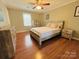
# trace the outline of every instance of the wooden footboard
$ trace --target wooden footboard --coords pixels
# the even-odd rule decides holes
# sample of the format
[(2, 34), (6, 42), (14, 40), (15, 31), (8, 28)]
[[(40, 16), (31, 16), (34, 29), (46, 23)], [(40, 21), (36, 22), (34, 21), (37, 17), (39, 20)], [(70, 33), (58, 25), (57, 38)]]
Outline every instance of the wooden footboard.
[(43, 41), (47, 40), (60, 34), (60, 32), (58, 33), (56, 33), (52, 35), (48, 36), (44, 38), (42, 38), (38, 35), (31, 31), (30, 30), (30, 35), (36, 40), (38, 41), (40, 46), (41, 46)]
[(33, 38), (39, 42), (39, 45), (42, 45), (42, 41), (39, 35), (35, 34), (34, 32), (30, 31), (30, 34)]

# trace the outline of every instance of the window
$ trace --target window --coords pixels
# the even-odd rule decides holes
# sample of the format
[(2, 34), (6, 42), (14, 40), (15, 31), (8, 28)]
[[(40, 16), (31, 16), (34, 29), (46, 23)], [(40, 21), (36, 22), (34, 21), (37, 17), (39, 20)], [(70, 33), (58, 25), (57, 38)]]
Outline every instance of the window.
[(31, 14), (25, 13), (23, 13), (23, 18), (24, 26), (31, 26)]

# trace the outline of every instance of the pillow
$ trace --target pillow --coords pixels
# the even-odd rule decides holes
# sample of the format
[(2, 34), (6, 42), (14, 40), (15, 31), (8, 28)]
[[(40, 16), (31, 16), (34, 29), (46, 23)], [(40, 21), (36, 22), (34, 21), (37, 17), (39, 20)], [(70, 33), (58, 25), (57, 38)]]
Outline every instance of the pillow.
[(51, 23), (50, 27), (53, 28), (57, 28), (58, 26), (59, 25), (55, 23)]
[(47, 27), (56, 28), (61, 29), (62, 27), (62, 23), (49, 23), (46, 25)]

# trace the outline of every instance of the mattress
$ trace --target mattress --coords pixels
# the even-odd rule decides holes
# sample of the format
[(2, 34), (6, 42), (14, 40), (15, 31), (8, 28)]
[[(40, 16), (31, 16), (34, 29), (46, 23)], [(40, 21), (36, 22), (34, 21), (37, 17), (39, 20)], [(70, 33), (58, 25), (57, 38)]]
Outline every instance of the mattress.
[(60, 32), (60, 30), (55, 28), (45, 27), (35, 27), (37, 28), (32, 28), (31, 31), (36, 34), (41, 38), (44, 38), (48, 36), (53, 35)]

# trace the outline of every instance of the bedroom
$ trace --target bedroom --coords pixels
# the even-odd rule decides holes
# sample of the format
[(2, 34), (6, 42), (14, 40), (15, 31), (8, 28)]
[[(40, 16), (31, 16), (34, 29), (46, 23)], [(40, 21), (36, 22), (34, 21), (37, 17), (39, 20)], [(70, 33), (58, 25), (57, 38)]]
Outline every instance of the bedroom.
[[(32, 2), (35, 0), (31, 1), (33, 0), (26, 1), (28, 0), (23, 0), (22, 2), (25, 4), (22, 4), (21, 5), (21, 0), (20, 1), (20, 2), (17, 0), (2, 0), (2, 4), (0, 0), (0, 9), (1, 7), (4, 12), (2, 12), (6, 15), (5, 16), (6, 21), (5, 19), (3, 23), (1, 19), (0, 24), (1, 27), (6, 26), (13, 26), (11, 27), (15, 26), (17, 35), (16, 44), (16, 53), (14, 58), (12, 59), (59, 59), (57, 58), (65, 59), (63, 58), (68, 59), (68, 58), (71, 59), (69, 58), (74, 59), (72, 58), (78, 59), (79, 57), (79, 40), (78, 42), (79, 38), (79, 17), (78, 17), (74, 16), (75, 12), (76, 6), (79, 6), (79, 0), (62, 0), (60, 1), (56, 0), (56, 2), (60, 4), (56, 5), (55, 6), (55, 2), (53, 2), (50, 0), (46, 0), (44, 1), (49, 1), (51, 6), (51, 2), (53, 5), (51, 10), (51, 7), (48, 11), (47, 9), (42, 11), (36, 10), (33, 11), (32, 9), (32, 11), (25, 9), (27, 7), (24, 5), (28, 2)], [(70, 40), (63, 38), (58, 37), (54, 38), (51, 39), (44, 42), (41, 46), (41, 49), (40, 46), (37, 41), (32, 38), (32, 40), (28, 32), (31, 27), (25, 26), (24, 27), (23, 17), (23, 13), (28, 14), (32, 15), (31, 16), (31, 18), (32, 24), (30, 24), (34, 27), (40, 27), (44, 26), (48, 24), (48, 22), (56, 21), (60, 22), (58, 21), (64, 21), (64, 26), (65, 30), (67, 28), (73, 30), (74, 32), (72, 39), (73, 39), (75, 40)], [(79, 14), (77, 15), (79, 16)]]

